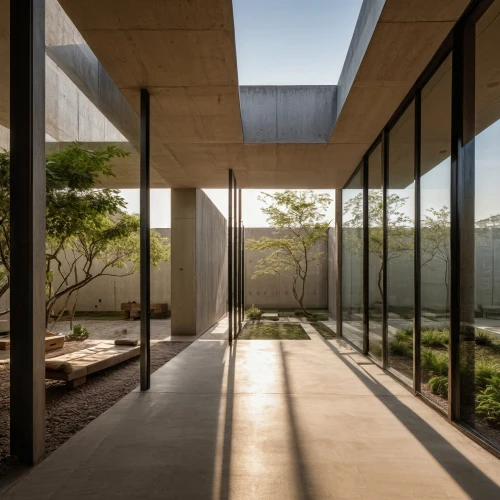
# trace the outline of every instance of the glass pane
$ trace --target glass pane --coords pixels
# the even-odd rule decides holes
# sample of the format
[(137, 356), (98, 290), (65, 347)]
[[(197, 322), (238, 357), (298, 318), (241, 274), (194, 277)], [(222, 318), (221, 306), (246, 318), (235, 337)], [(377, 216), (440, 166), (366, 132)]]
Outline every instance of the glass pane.
[[(496, 0), (476, 25), (476, 76), (475, 117), (475, 189), (474, 204), (468, 209), (474, 212), (474, 247), (462, 249), (463, 268), (468, 262), (475, 263), (466, 267), (475, 270), (470, 278), (474, 286), (464, 290), (461, 299), (461, 365), (462, 369), (461, 386), (461, 418), (496, 446), (500, 448), (500, 200), (497, 194), (500, 181), (499, 159), (500, 155), (500, 57), (498, 50), (500, 39), (500, 1)], [(470, 295), (464, 295), (470, 290)]]
[(442, 409), (447, 411), (448, 373), (448, 365), (450, 256), (450, 179), (451, 111), (451, 80), (452, 67), (450, 54), (422, 91), (421, 203), (421, 347), (422, 393)]
[(368, 352), (381, 361), (382, 349), (383, 273), (383, 206), (382, 185), (383, 179), (382, 156), (382, 149), (380, 144), (370, 156), (368, 162), (368, 252), (369, 266), (368, 287), (369, 341)]
[(342, 244), (342, 335), (360, 349), (363, 349), (363, 171), (361, 167), (348, 185), (343, 191)]
[(415, 112), (413, 102), (390, 132), (389, 139), (389, 160), (387, 188), (387, 242), (388, 246), (387, 265), (388, 338), (388, 366), (403, 376), (409, 384), (413, 385), (413, 336), (414, 306), (414, 184), (414, 129)]

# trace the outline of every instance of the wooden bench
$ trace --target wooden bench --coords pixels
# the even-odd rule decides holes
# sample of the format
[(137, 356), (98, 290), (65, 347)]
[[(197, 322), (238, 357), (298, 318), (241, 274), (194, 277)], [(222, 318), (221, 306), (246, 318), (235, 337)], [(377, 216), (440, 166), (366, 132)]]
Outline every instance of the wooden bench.
[[(46, 352), (62, 348), (65, 342), (65, 336), (58, 333), (46, 332), (45, 341), (45, 350)], [(10, 337), (0, 339), (0, 350), (10, 350)]]
[[(131, 320), (140, 319), (141, 305), (138, 303), (121, 303), (121, 310), (124, 311), (124, 320)], [(150, 315), (151, 319), (165, 319), (169, 317), (168, 304), (166, 303), (150, 303)]]
[(57, 362), (64, 362), (70, 365), (71, 369), (70, 373), (60, 370), (55, 370), (49, 369), (46, 365), (46, 379), (65, 381), (68, 388), (74, 388), (86, 382), (87, 376), (123, 362), (132, 358), (140, 355), (140, 345), (116, 345), (104, 342), (95, 346), (85, 349), (46, 360), (50, 364)]

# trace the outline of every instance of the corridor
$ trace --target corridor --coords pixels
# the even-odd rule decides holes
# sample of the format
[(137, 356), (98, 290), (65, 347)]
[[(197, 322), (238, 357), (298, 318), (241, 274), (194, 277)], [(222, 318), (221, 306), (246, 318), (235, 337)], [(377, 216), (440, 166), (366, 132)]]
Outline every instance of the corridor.
[(220, 323), (152, 376), (152, 389), (146, 393), (134, 391), (72, 438), (9, 490), (5, 498), (28, 499), (177, 499), (181, 500), (222, 499), (445, 499), (473, 498), (483, 500), (500, 498), (500, 461), (470, 440), (373, 364), (342, 341), (327, 341), (313, 331), (309, 341), (236, 341), (231, 348), (227, 347), (225, 325)]

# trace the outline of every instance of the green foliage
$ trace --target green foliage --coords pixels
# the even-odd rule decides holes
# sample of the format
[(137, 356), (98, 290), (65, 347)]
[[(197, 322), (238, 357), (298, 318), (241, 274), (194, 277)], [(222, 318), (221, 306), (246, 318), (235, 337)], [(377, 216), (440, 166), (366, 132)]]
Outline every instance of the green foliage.
[(238, 337), (239, 340), (311, 340), (302, 327), (298, 325), (279, 323), (267, 323), (255, 323), (251, 324), (247, 323)]
[(246, 310), (246, 316), (251, 320), (260, 320), (262, 313), (262, 311), (254, 305), (251, 306), (251, 307)]
[(66, 336), (66, 340), (69, 341), (82, 341), (88, 338), (89, 337), (89, 333), (87, 329), (80, 324), (76, 324), (73, 328), (73, 332)]
[(500, 366), (492, 361), (484, 358), (476, 362), (475, 367), (475, 383), (477, 388), (482, 390), (489, 384), (494, 377), (500, 377)]
[(326, 339), (331, 339), (336, 338), (336, 333), (332, 331), (332, 330), (322, 323), (318, 322), (312, 322), (311, 324), (322, 337)]
[(422, 368), (428, 375), (432, 377), (437, 376), (447, 376), (448, 372), (448, 352), (442, 352), (427, 348), (423, 348), (421, 351), (421, 364)]
[(312, 263), (324, 258), (322, 252), (313, 248), (318, 242), (327, 241), (327, 233), (330, 222), (326, 219), (332, 200), (328, 194), (318, 194), (313, 191), (294, 191), (288, 190), (282, 193), (263, 194), (257, 199), (266, 205), (262, 210), (267, 217), (267, 221), (276, 231), (273, 237), (263, 237), (257, 240), (250, 240), (245, 244), (248, 250), (266, 253), (257, 263), (252, 279), (265, 274), (278, 274), (292, 280), (292, 291), (295, 299), (307, 315), (307, 311), (303, 305), (307, 276)]
[(405, 357), (411, 359), (413, 358), (413, 347), (412, 343), (406, 340), (396, 339), (392, 340), (388, 343), (389, 353), (393, 356), (398, 356)]
[(429, 380), (428, 384), (431, 391), (433, 393), (444, 398), (448, 398), (448, 380), (447, 376), (434, 376)]
[[(63, 150), (47, 155), (46, 160), (46, 301), (47, 317), (59, 299), (66, 299), (60, 310), (64, 310), (70, 297), (80, 289), (98, 277), (103, 275), (126, 276), (137, 271), (139, 263), (139, 216), (125, 213), (126, 204), (118, 190), (97, 188), (101, 179), (114, 176), (112, 161), (117, 158), (124, 158), (130, 154), (113, 145), (97, 151), (84, 147), (82, 143), (75, 142)], [(10, 270), (10, 153), (5, 150), (0, 150), (0, 261), (8, 286)], [(170, 248), (166, 239), (161, 237), (156, 231), (151, 231), (151, 261), (154, 266), (169, 259)], [(5, 292), (0, 281), (0, 296)], [(124, 270), (117, 274), (116, 269)]]
[(294, 311), (294, 315), (297, 317), (304, 317), (304, 311), (301, 309)]
[(485, 421), (494, 426), (500, 426), (500, 376), (494, 376), (482, 392), (476, 396), (476, 413), (484, 418)]
[(475, 334), (475, 342), (477, 345), (486, 346), (491, 346), (493, 342), (492, 336), (483, 330), (480, 330), (476, 329)]
[(421, 336), (421, 341), (422, 345), (430, 348), (435, 347), (443, 347), (448, 344), (449, 340), (449, 330), (426, 329), (422, 329)]
[(325, 313), (311, 313), (307, 315), (306, 314), (306, 319), (311, 322), (326, 321), (328, 321), (329, 318), (327, 314)]
[(382, 352), (382, 345), (381, 341), (370, 341), (369, 344), (369, 352), (374, 356), (378, 358), (381, 358)]

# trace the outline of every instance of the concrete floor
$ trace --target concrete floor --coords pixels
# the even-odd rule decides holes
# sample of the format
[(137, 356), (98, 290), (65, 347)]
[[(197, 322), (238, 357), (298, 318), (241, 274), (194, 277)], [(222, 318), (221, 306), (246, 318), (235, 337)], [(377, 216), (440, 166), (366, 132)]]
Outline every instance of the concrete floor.
[(469, 498), (482, 500), (500, 498), (500, 461), (475, 444), (379, 369), (340, 341), (327, 342), (312, 332), (310, 341), (238, 341), (229, 349), (225, 342), (225, 326), (221, 325), (212, 333), (205, 335), (153, 375), (151, 390), (147, 394), (134, 391), (72, 438), (9, 490), (5, 498), (28, 499), (197, 499), (448, 499)]

